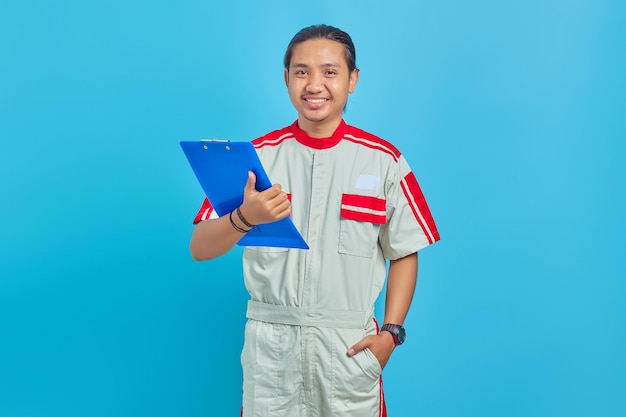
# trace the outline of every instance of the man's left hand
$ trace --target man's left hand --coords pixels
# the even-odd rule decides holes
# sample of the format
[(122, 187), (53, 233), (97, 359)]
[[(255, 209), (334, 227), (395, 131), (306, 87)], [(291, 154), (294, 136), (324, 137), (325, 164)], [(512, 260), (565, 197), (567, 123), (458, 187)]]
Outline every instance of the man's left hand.
[(354, 345), (348, 350), (348, 355), (353, 356), (363, 350), (367, 347), (378, 360), (382, 370), (385, 367), (396, 345), (395, 344), (392, 336), (388, 331), (383, 331), (379, 333), (380, 334), (367, 336)]

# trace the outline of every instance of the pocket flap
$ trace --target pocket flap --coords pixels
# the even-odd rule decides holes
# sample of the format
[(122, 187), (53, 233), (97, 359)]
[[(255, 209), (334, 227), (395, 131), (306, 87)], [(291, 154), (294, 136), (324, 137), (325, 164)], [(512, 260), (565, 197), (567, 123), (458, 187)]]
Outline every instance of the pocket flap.
[(347, 219), (368, 222), (376, 224), (386, 224), (386, 200), (377, 197), (352, 194), (342, 194), (341, 207), (341, 217)]

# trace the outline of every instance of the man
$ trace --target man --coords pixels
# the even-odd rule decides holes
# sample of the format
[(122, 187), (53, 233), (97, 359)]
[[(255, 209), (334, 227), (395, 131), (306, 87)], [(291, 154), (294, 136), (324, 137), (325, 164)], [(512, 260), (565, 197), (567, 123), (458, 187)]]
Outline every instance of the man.
[[(256, 139), (253, 143), (274, 186), (262, 192), (255, 191), (255, 174), (249, 173), (242, 205), (229, 216), (216, 217), (207, 199), (196, 217), (190, 248), (195, 260), (208, 260), (227, 253), (250, 228), (290, 216), (310, 247), (308, 251), (282, 248), (246, 247), (243, 260), (245, 284), (251, 298), (248, 307), (242, 362), (244, 374), (242, 415), (247, 416), (386, 416), (382, 387), (381, 373), (396, 346), (404, 342), (405, 332), (402, 326), (412, 300), (417, 278), (417, 251), (440, 239), (439, 234), (415, 177), (400, 152), (387, 141), (344, 123), (343, 112), (349, 94), (355, 90), (359, 77), (352, 40), (348, 34), (332, 26), (316, 25), (304, 29), (294, 36), (286, 51), (284, 77), (291, 101), (298, 113), (297, 122)], [(388, 276), (384, 323), (381, 332), (374, 317), (374, 304)]]

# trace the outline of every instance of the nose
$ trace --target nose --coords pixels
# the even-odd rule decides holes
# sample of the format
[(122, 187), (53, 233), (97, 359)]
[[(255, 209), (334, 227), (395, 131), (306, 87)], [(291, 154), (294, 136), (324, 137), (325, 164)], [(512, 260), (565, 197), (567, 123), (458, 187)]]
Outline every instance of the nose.
[(321, 73), (317, 71), (313, 71), (315, 72), (311, 72), (308, 78), (308, 82), (306, 87), (308, 92), (314, 93), (318, 93), (324, 90), (323, 83), (323, 77)]

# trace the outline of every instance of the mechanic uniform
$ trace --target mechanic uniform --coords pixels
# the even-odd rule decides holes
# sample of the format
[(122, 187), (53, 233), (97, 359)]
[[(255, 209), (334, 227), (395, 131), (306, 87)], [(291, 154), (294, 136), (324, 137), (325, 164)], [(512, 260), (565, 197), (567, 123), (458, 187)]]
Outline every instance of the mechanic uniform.
[[(376, 334), (378, 330), (374, 315), (374, 304), (383, 286), (386, 275), (386, 259), (395, 260), (411, 254), (439, 240), (439, 234), (416, 178), (400, 152), (391, 144), (373, 135), (342, 122), (331, 138), (312, 138), (299, 128), (297, 122), (252, 141), (271, 181), (280, 184), (292, 202), (291, 218), (309, 245), (309, 250), (263, 247), (245, 247), (243, 259), (244, 281), (251, 298), (248, 304), (244, 346), (241, 358), (243, 370), (243, 417), (285, 416), (290, 417), (370, 417), (386, 415), (382, 387), (380, 363), (368, 349), (349, 357), (347, 349), (367, 335)], [(216, 216), (206, 199), (195, 219), (195, 223)]]

